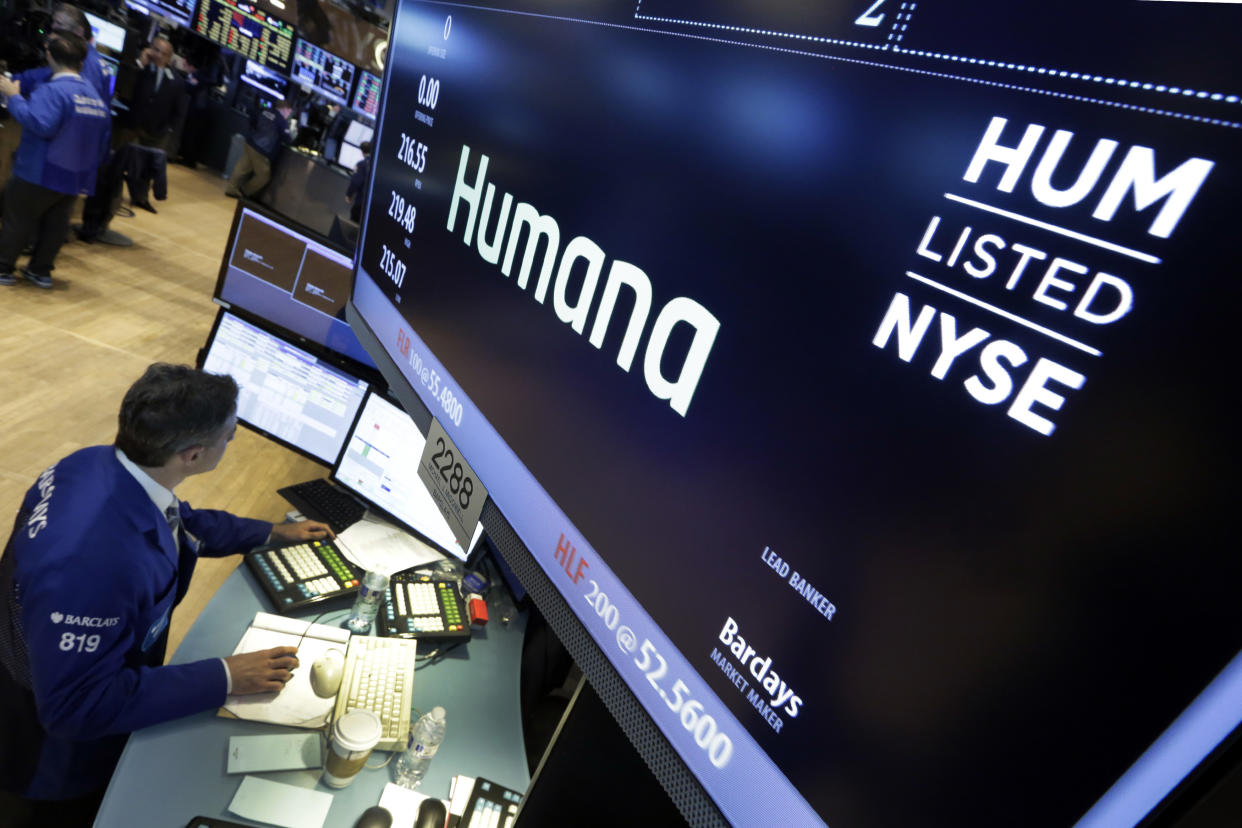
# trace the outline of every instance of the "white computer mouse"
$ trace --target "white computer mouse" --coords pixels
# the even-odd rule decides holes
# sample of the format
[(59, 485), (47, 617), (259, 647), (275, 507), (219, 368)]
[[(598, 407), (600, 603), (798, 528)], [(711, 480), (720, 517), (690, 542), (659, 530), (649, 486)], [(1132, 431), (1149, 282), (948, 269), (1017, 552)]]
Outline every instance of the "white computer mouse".
[(344, 655), (338, 650), (329, 650), (311, 665), (310, 680), (311, 686), (316, 695), (322, 698), (330, 698), (336, 695), (341, 684), (344, 666)]

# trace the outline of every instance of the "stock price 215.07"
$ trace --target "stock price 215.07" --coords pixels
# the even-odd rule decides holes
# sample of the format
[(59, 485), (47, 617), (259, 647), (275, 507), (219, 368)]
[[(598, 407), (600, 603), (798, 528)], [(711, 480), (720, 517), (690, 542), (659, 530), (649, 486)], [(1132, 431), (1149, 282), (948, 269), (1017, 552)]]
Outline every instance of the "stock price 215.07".
[(406, 265), (397, 258), (396, 255), (385, 245), (382, 245), (382, 252), (380, 264), (380, 268), (393, 282), (399, 288), (402, 286), (406, 272)]

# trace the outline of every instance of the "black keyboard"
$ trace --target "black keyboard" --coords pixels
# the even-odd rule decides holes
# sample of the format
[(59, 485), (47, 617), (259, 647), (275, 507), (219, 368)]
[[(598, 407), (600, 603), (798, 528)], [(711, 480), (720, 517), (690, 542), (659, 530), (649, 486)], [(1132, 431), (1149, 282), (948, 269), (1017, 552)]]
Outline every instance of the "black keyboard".
[(383, 636), (429, 640), (470, 640), (471, 633), (467, 611), (458, 590), (458, 581), (415, 569), (393, 574), (385, 593), (385, 604), (378, 617), (377, 634)]
[(284, 614), (338, 599), (352, 600), (357, 593), (362, 575), (359, 569), (348, 562), (332, 540), (323, 540), (248, 552), (244, 558), (278, 613)]
[(308, 518), (326, 523), (338, 534), (361, 519), (365, 513), (366, 507), (325, 479), (320, 478), (279, 489), (278, 493)]

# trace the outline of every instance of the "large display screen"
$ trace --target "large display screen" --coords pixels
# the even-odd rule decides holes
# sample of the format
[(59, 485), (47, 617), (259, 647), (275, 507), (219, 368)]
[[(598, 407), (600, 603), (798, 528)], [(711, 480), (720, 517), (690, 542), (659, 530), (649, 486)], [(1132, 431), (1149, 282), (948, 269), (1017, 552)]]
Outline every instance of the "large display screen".
[(387, 31), (363, 19), (350, 8), (333, 0), (302, 0), (298, 5), (298, 30), (301, 38), (348, 60), (353, 64), (378, 76), (383, 72), (388, 41)]
[(395, 17), (352, 307), (460, 451), (550, 581), (720, 812), (731, 824), (1133, 826), (1238, 726), (1242, 713), (1242, 564), (1232, 532), (1235, 437), (1230, 369), (1241, 257), (1232, 224), (1242, 165), (1238, 4), (1048, 0), (843, 3), (531, 0), (469, 5), (400, 0)]
[(287, 220), (248, 204), (238, 204), (216, 286), (214, 296), (227, 306), (235, 306), (370, 368), (376, 367), (344, 318), (344, 308), (350, 292), (353, 276), (351, 257), (296, 227)]
[(349, 62), (334, 56), (305, 40), (298, 40), (293, 62), (292, 75), (294, 80), (311, 88), (330, 100), (343, 106), (347, 104), (353, 84), (355, 67)]
[(328, 363), (273, 332), (222, 309), (203, 352), (200, 368), (209, 373), (231, 375), (239, 385), (237, 416), (240, 422), (326, 465), (336, 462), (368, 389), (368, 383)]
[(282, 74), (288, 74), (293, 54), (295, 31), (294, 25), (275, 16), (256, 5), (238, 0), (202, 0), (195, 18), (194, 30), (197, 34)]

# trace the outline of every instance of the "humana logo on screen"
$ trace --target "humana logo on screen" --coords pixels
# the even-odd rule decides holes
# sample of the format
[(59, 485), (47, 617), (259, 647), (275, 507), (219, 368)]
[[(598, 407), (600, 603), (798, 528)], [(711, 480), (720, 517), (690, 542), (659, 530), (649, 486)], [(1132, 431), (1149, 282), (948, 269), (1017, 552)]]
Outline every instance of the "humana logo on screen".
[[(466, 181), (470, 147), (463, 145), (446, 226), (453, 233), (461, 204), (467, 207), (463, 241), (469, 247), (473, 243), (481, 257), (490, 264), (499, 264), (502, 275), (510, 277), (519, 248), (523, 252), (516, 285), (525, 291), (541, 244), (543, 252), (533, 298), (543, 305), (552, 286), (553, 307), (558, 318), (580, 335), (585, 331), (607, 255), (592, 239), (577, 235), (561, 249), (558, 221), (525, 202), (515, 204), (513, 195), (504, 192), (491, 240), (486, 238), (495, 199), (496, 185), (485, 182), (490, 157), (481, 154), (472, 185)], [(716, 317), (699, 303), (687, 297), (675, 297), (661, 307), (647, 337), (643, 357), (643, 375), (650, 392), (659, 399), (668, 401), (672, 410), (685, 417), (720, 327)], [(615, 362), (623, 371), (629, 372), (642, 339), (652, 307), (653, 290), (649, 277), (633, 264), (615, 258), (611, 263), (587, 341), (600, 350), (623, 286), (631, 293), (633, 305)], [(689, 326), (693, 338), (679, 368), (671, 378), (664, 373), (664, 350), (676, 326)], [(576, 300), (568, 297), (570, 276), (580, 260), (586, 266), (582, 286)]]

